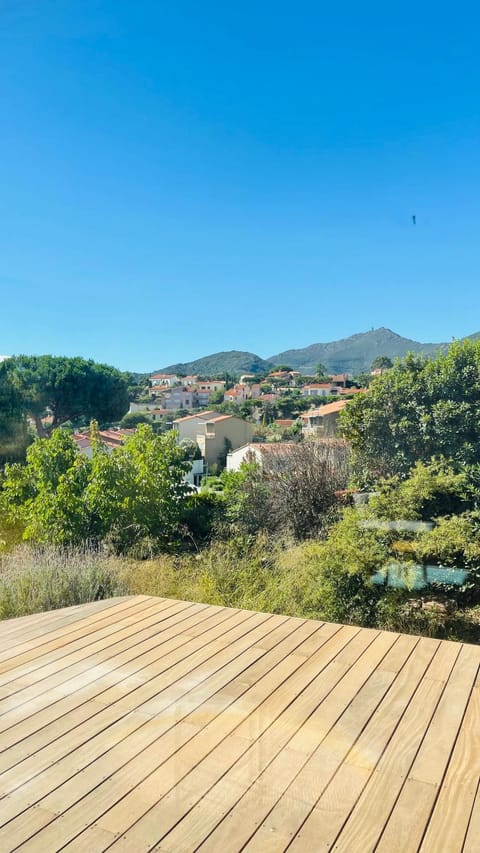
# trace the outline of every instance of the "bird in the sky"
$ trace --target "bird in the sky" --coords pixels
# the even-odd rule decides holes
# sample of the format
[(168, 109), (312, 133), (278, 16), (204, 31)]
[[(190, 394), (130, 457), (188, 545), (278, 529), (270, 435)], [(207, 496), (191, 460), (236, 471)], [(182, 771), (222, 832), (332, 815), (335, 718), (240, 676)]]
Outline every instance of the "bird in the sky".
[(412, 224), (415, 225), (416, 225), (416, 215), (412, 215)]

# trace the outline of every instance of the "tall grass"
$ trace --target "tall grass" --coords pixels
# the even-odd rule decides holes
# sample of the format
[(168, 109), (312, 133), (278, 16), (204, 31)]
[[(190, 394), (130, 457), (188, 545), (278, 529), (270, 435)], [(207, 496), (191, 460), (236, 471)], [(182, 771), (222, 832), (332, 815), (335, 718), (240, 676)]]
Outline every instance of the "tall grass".
[(123, 590), (120, 575), (102, 555), (89, 548), (80, 549), (38, 548), (25, 545), (0, 556), (0, 620), (74, 605), (122, 594)]

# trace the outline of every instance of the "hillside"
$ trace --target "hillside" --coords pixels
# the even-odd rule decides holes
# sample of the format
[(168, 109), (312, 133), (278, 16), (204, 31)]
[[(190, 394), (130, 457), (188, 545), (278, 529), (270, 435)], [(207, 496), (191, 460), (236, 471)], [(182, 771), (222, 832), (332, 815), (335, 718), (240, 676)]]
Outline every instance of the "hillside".
[(377, 356), (384, 355), (392, 358), (405, 356), (408, 352), (423, 353), (431, 355), (448, 345), (446, 344), (422, 343), (405, 338), (386, 328), (380, 328), (365, 333), (361, 333), (336, 341), (324, 343), (317, 343), (305, 348), (288, 350), (273, 356), (269, 359), (275, 363), (285, 363), (305, 373), (314, 372), (317, 364), (322, 362), (330, 372), (345, 372), (358, 373), (369, 369), (372, 362)]
[(232, 351), (215, 353), (190, 362), (173, 364), (160, 369), (162, 372), (171, 373), (188, 374), (212, 375), (228, 373), (234, 375), (239, 375), (243, 373), (260, 373), (268, 371), (272, 365), (267, 361), (253, 353), (232, 350)]
[[(355, 374), (368, 370), (374, 359), (378, 356), (385, 355), (391, 358), (403, 357), (409, 352), (431, 355), (447, 347), (448, 343), (423, 343), (403, 337), (386, 328), (382, 327), (365, 333), (356, 334), (344, 339), (323, 343), (316, 343), (304, 348), (287, 350), (271, 356), (266, 360), (252, 353), (235, 351), (217, 353), (186, 363), (176, 364), (163, 368), (164, 372), (196, 373), (210, 375), (228, 372), (237, 375), (246, 372), (258, 373), (268, 370), (275, 365), (286, 364), (306, 374), (314, 373), (318, 363), (323, 363), (331, 373), (347, 372)], [(474, 333), (468, 337), (473, 340), (480, 338), (480, 333)]]

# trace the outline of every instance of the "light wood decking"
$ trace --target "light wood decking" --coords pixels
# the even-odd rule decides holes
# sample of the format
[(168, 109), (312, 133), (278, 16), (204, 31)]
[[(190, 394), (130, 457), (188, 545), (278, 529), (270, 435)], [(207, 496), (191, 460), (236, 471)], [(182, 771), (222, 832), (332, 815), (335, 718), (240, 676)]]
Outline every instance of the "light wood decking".
[(0, 851), (55, 851), (205, 851), (340, 851), (350, 853), (406, 851), (478, 853), (480, 846), (480, 647), (279, 616), (141, 596), (111, 600), (0, 623)]

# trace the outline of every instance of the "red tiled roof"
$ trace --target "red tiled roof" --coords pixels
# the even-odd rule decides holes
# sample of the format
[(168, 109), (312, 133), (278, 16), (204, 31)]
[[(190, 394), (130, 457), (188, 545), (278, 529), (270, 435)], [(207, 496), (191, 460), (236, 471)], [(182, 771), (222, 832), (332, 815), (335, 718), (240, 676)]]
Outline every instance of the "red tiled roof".
[(206, 410), (208, 411), (201, 412), (194, 414), (175, 419), (172, 423), (178, 423), (195, 418), (208, 419), (210, 415), (216, 416), (219, 414), (212, 410)]
[(348, 404), (349, 400), (343, 400), (335, 402), (311, 410), (301, 415), (302, 419), (307, 419), (311, 417), (321, 417), (341, 411)]
[[(221, 421), (227, 419), (232, 419), (233, 417), (232, 415), (226, 414), (221, 414), (214, 417), (209, 417), (204, 419), (209, 423)], [(242, 419), (236, 418), (240, 421)]]
[(304, 388), (308, 389), (321, 388), (325, 388), (329, 389), (333, 387), (333, 383), (311, 383), (313, 384), (305, 385)]

